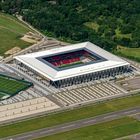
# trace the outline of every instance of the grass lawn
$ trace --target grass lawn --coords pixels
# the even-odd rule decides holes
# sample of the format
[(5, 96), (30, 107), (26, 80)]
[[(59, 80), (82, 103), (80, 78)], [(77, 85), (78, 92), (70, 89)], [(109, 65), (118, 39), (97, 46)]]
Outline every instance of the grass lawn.
[(129, 48), (121, 46), (118, 46), (117, 49), (117, 53), (125, 57), (128, 57), (129, 58), (140, 62), (140, 48)]
[(29, 31), (31, 31), (31, 29), (30, 29), (25, 25), (19, 21), (14, 17), (13, 16), (1, 13), (0, 14), (0, 26), (4, 26), (4, 27), (14, 31), (20, 34), (24, 34)]
[(120, 99), (116, 99), (106, 102), (97, 104), (93, 104), (88, 106), (72, 110), (63, 112), (62, 113), (52, 114), (47, 116), (39, 117), (32, 119), (16, 123), (4, 126), (0, 126), (0, 130), (1, 134), (0, 133), (0, 138), (8, 136), (17, 134), (34, 130), (47, 127), (56, 125), (60, 124), (77, 120), (95, 116), (110, 112), (128, 108), (133, 107), (140, 106), (140, 94), (137, 95)]
[(128, 135), (140, 132), (140, 121), (134, 119), (132, 118), (127, 117), (123, 118), (107, 122), (86, 127), (75, 130), (74, 130), (67, 132), (62, 133), (38, 139), (36, 140), (111, 140), (115, 138), (117, 138)]
[(23, 89), (27, 88), (30, 84), (31, 83), (27, 83), (23, 81), (16, 80), (10, 77), (7, 77), (0, 75), (0, 94), (1, 92), (0, 96), (1, 98), (3, 94), (1, 93), (4, 93), (8, 95), (12, 95)]
[(0, 47), (0, 55), (4, 55), (5, 52), (14, 47), (20, 47), (22, 49), (30, 45), (31, 45), (31, 44), (21, 40), (20, 38), (26, 33), (30, 31), (31, 31), (27, 26), (23, 24), (15, 18), (9, 15), (4, 14), (0, 13), (0, 42), (1, 40)]

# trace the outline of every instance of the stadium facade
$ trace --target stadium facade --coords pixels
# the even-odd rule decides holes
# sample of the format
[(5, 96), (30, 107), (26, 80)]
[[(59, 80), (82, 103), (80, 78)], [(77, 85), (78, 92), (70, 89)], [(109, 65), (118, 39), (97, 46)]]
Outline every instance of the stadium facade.
[(17, 66), (24, 67), (35, 73), (48, 80), (50, 84), (58, 88), (63, 87), (70, 86), (75, 84), (79, 84), (81, 83), (108, 77), (117, 75), (130, 71), (130, 64), (122, 59), (108, 52), (93, 44), (89, 42), (83, 42), (85, 43), (81, 43), (53, 49), (29, 54), (17, 56), (15, 58)]

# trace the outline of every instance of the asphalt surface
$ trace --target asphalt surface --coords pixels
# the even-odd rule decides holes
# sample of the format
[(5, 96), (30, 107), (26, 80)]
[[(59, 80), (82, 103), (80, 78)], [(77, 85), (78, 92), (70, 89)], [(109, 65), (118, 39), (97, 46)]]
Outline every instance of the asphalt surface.
[(105, 114), (104, 115), (100, 115), (95, 117), (88, 118), (76, 121), (70, 122), (71, 123), (66, 123), (59, 125), (58, 125), (51, 127), (40, 129), (33, 131), (25, 133), (20, 134), (13, 136), (1, 139), (2, 140), (29, 140), (37, 138), (51, 135), (72, 130), (80, 128), (87, 126), (93, 125), (95, 124), (109, 121), (121, 118), (122, 117), (134, 114), (140, 113), (140, 107), (136, 107), (134, 108), (128, 109), (114, 112)]
[(113, 140), (126, 140), (124, 139), (128, 140), (126, 139), (135, 140), (140, 140), (140, 133), (136, 133), (138, 134), (134, 134), (126, 136), (119, 138)]

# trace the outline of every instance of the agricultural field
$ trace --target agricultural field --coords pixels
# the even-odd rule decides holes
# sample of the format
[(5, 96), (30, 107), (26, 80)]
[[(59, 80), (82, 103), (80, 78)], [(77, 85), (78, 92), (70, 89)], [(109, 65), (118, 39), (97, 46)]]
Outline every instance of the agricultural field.
[(27, 120), (26, 120), (12, 124), (11, 124), (4, 126), (0, 126), (0, 131), (1, 133), (0, 138), (18, 134), (35, 130), (48, 127), (54, 126), (56, 125), (65, 123), (78, 120), (96, 116), (99, 115), (111, 112), (129, 108), (131, 107), (135, 107), (140, 105), (140, 94), (136, 95), (119, 99), (113, 99), (115, 100), (107, 101), (102, 103), (94, 104), (80, 108), (67, 111), (55, 114), (51, 114), (47, 116), (45, 116), (34, 118)]
[(20, 39), (22, 37), (27, 33), (31, 31), (31, 29), (29, 29), (26, 25), (22, 24), (22, 23), (12, 16), (5, 14), (0, 13), (0, 56), (5, 56), (5, 53), (9, 50), (15, 47), (17, 47), (21, 49), (28, 47), (28, 46), (32, 44), (27, 42), (26, 42)]
[(32, 85), (31, 83), (21, 80), (18, 80), (11, 77), (8, 77), (4, 75), (0, 75), (0, 100), (3, 99), (7, 98), (16, 94), (21, 91), (26, 89)]
[(138, 133), (140, 130), (140, 121), (137, 120), (132, 118), (126, 117), (124, 118), (123, 118), (107, 122), (94, 125), (82, 128), (75, 130), (74, 130), (67, 132), (62, 133), (53, 135), (51, 136), (46, 137), (37, 139), (38, 140), (110, 140), (124, 136), (130, 135), (131, 134)]

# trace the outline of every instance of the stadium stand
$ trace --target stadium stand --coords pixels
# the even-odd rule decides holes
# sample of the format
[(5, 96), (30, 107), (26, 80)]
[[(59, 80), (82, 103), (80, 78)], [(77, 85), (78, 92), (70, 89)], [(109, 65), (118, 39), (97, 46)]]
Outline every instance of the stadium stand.
[[(78, 51), (72, 52), (59, 55), (47, 57), (43, 58), (44, 60), (50, 63), (55, 66), (60, 68), (62, 65), (68, 65), (73, 64), (86, 63), (92, 61), (96, 61), (98, 58), (98, 60), (101, 59), (85, 50), (80, 50)], [(83, 61), (87, 59), (89, 61)]]

